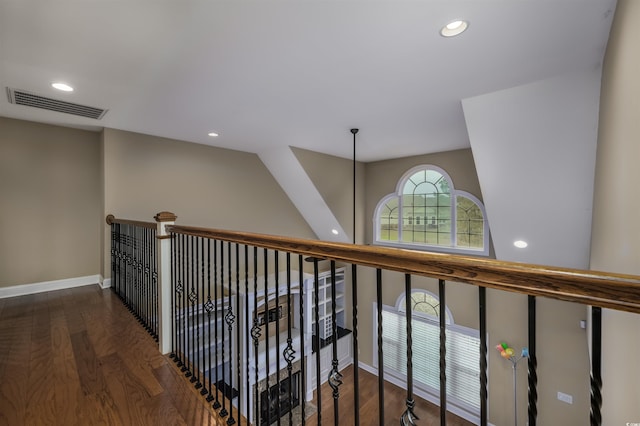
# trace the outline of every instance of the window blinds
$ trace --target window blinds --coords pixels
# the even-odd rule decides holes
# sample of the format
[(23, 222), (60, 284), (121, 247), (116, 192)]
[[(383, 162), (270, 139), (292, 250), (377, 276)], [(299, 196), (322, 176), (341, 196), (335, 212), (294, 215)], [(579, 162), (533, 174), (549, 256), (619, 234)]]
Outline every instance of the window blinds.
[[(446, 360), (447, 398), (448, 404), (453, 404), (466, 411), (479, 414), (480, 404), (479, 362), (480, 350), (479, 331), (451, 324), (447, 325), (446, 338)], [(414, 382), (416, 386), (438, 398), (440, 385), (439, 378), (439, 324), (430, 319), (414, 315), (412, 323), (413, 361)], [(406, 380), (406, 314), (386, 305), (383, 310), (383, 353), (385, 373)], [(377, 315), (374, 311), (374, 324), (377, 320)], [(377, 330), (377, 324), (373, 329)]]

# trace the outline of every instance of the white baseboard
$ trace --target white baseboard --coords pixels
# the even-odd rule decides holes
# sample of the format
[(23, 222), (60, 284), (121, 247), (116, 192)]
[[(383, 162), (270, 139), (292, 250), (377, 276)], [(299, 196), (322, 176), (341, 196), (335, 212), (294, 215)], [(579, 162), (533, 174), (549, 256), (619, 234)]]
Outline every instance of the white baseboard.
[(0, 287), (0, 298), (6, 298), (39, 293), (44, 292), (64, 289), (97, 284), (102, 286), (105, 284), (101, 284), (102, 279), (101, 275), (91, 275), (89, 276), (79, 277), (59, 280), (20, 285), (8, 287)]
[(101, 279), (101, 281), (100, 285), (102, 289), (106, 289), (111, 287), (111, 278), (107, 278), (105, 279)]

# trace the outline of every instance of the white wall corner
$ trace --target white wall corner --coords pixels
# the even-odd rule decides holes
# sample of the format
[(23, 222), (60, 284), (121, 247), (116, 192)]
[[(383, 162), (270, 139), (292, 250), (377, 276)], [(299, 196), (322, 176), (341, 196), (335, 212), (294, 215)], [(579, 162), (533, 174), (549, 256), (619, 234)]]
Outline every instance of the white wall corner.
[[(464, 114), (497, 259), (576, 268), (588, 268), (589, 260), (595, 162), (597, 142), (601, 68), (563, 74), (547, 79), (462, 100)], [(526, 250), (516, 249), (512, 243), (520, 238), (530, 243)]]
[(101, 274), (65, 279), (35, 283), (6, 287), (0, 287), (0, 298), (6, 298), (40, 293), (90, 285), (101, 285)]
[(101, 277), (101, 281), (100, 285), (102, 289), (106, 289), (111, 287), (111, 278), (107, 278), (105, 279)]
[[(260, 153), (259, 157), (320, 240), (347, 243), (351, 241), (346, 233), (301, 165), (289, 146), (279, 148), (271, 148), (267, 151)], [(334, 234), (331, 230), (336, 230), (338, 234)]]

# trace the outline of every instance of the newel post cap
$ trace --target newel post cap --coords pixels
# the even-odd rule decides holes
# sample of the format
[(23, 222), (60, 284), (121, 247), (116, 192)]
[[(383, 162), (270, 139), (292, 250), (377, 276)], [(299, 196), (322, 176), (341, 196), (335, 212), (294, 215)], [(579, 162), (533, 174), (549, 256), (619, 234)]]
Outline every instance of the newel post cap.
[(160, 212), (154, 216), (154, 219), (158, 222), (175, 222), (177, 218), (177, 216), (173, 213), (165, 211), (161, 212)]

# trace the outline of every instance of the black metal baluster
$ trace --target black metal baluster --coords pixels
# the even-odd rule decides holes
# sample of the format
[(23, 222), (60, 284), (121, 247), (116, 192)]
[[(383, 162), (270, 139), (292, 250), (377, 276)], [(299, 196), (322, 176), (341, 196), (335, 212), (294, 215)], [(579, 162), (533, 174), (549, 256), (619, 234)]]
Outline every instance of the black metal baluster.
[[(266, 379), (267, 401), (268, 401), (270, 397), (270, 379), (269, 381), (270, 372), (269, 339), (270, 341), (269, 323), (270, 321), (269, 308), (268, 273), (268, 253), (267, 249), (264, 249), (264, 292), (265, 304), (264, 317), (266, 341), (265, 357), (266, 369)], [(267, 402), (266, 417), (266, 425), (271, 426), (271, 417), (270, 408)], [(261, 405), (262, 401), (260, 401)]]
[(119, 267), (119, 287), (118, 296), (120, 300), (124, 302), (126, 307), (126, 301), (124, 297), (126, 281), (126, 234), (125, 236), (126, 229), (126, 225), (120, 225), (119, 227), (121, 232), (120, 235), (119, 248), (120, 246)]
[(359, 364), (358, 331), (358, 319), (357, 274), (357, 265), (352, 264), (352, 323), (353, 365), (354, 395), (354, 426), (359, 426), (360, 422), (359, 415), (360, 406), (359, 397)]
[(143, 300), (144, 312), (144, 325), (146, 330), (153, 336), (151, 325), (151, 306), (152, 296), (149, 273), (147, 272), (148, 260), (148, 256), (151, 254), (148, 246), (148, 228), (141, 228), (141, 245), (142, 249), (141, 258), (141, 266), (140, 264), (141, 271), (142, 285), (144, 289), (144, 296)]
[(238, 395), (237, 410), (237, 417), (238, 423), (241, 423), (241, 404), (242, 400), (241, 395), (242, 395), (241, 374), (241, 338), (240, 329), (241, 331), (240, 322), (240, 287), (239, 289), (240, 275), (239, 269), (240, 261), (239, 244), (235, 243), (236, 250), (236, 254), (235, 258), (236, 266), (236, 306), (235, 310), (238, 321), (236, 325), (236, 374)]
[(116, 228), (117, 242), (116, 246), (117, 254), (116, 272), (117, 276), (116, 285), (116, 293), (120, 299), (122, 299), (121, 295), (122, 291), (121, 292), (122, 280), (122, 268), (123, 250), (122, 245), (121, 224), (116, 224)]
[(447, 400), (446, 375), (446, 304), (445, 281), (441, 279), (439, 281), (439, 297), (440, 303), (439, 316), (440, 338), (440, 355), (439, 359), (440, 371), (440, 422), (441, 426), (446, 426)]
[(117, 284), (117, 294), (121, 301), (122, 299), (122, 286), (123, 282), (122, 278), (124, 273), (123, 269), (124, 249), (123, 245), (122, 226), (121, 224), (117, 224), (118, 234), (118, 241), (117, 245), (118, 249), (117, 272), (118, 277)]
[[(189, 282), (189, 291), (187, 294), (187, 305), (186, 309), (187, 321), (187, 332), (185, 333), (187, 337), (187, 353), (185, 361), (187, 369), (184, 374), (193, 383), (195, 379), (191, 370), (193, 369), (193, 359), (194, 355), (193, 350), (193, 345), (195, 344), (196, 340), (195, 330), (193, 326), (195, 299), (195, 295), (193, 289), (193, 237), (188, 234), (186, 248), (187, 256), (187, 268), (186, 275)], [(191, 335), (189, 338), (189, 331), (191, 331)]]
[(143, 239), (142, 246), (144, 247), (142, 267), (143, 285), (145, 288), (146, 296), (144, 300), (145, 308), (145, 327), (149, 333), (153, 336), (152, 319), (152, 304), (153, 296), (151, 284), (150, 269), (150, 256), (151, 254), (149, 237), (150, 231), (148, 228), (143, 228), (142, 231)]
[(529, 295), (528, 298), (528, 361), (527, 359), (528, 367), (528, 426), (536, 426), (537, 420), (537, 367), (536, 344), (536, 297)]
[(487, 315), (486, 294), (486, 287), (479, 287), (479, 323), (480, 345), (480, 426), (487, 426), (488, 416), (488, 384), (487, 369), (488, 365), (487, 360), (487, 332), (486, 319)]
[(199, 353), (200, 349), (199, 338), (199, 310), (198, 279), (199, 281), (198, 266), (199, 246), (198, 241), (199, 237), (191, 236), (192, 246), (192, 260), (191, 264), (193, 293), (192, 291), (192, 316), (193, 356), (191, 361), (192, 369), (192, 376), (190, 380), (196, 389), (199, 389), (198, 383), (200, 382), (199, 377)]
[(138, 322), (140, 318), (137, 311), (138, 303), (138, 275), (137, 262), (137, 248), (136, 231), (136, 227), (132, 225), (131, 228), (131, 258), (132, 292), (131, 311)]
[(287, 345), (283, 352), (284, 359), (287, 363), (287, 370), (289, 386), (289, 424), (291, 426), (293, 423), (293, 397), (292, 374), (293, 367), (292, 362), (295, 357), (295, 350), (293, 349), (292, 330), (292, 316), (291, 291), (291, 264), (290, 253), (286, 252), (286, 270), (287, 292)]
[(110, 227), (111, 233), (111, 290), (117, 294), (117, 270), (118, 252), (118, 248), (117, 223), (111, 223)]
[(188, 328), (187, 317), (188, 285), (187, 266), (186, 262), (187, 258), (186, 249), (186, 235), (180, 235), (181, 243), (180, 241), (181, 250), (181, 274), (182, 280), (181, 303), (181, 330), (182, 334), (181, 353), (181, 361), (180, 365), (182, 373), (183, 372), (187, 371), (187, 336)]
[[(214, 282), (214, 312), (215, 334), (214, 338), (215, 346), (215, 387), (216, 389), (215, 400), (212, 406), (216, 410), (221, 407), (219, 400), (219, 373), (218, 375), (219, 367), (219, 349), (218, 332), (221, 322), (218, 313), (219, 298), (218, 297), (218, 241), (214, 240)], [(220, 298), (224, 296), (222, 294)]]
[[(152, 275), (154, 281), (155, 295), (155, 312), (156, 324), (155, 328), (156, 336), (159, 336), (159, 293), (158, 270), (158, 247), (157, 232), (154, 228), (152, 235), (153, 243), (153, 257), (152, 266), (153, 270)], [(173, 238), (173, 234), (171, 234), (171, 238)]]
[(150, 235), (151, 252), (149, 268), (152, 282), (153, 300), (152, 310), (153, 332), (156, 339), (159, 339), (159, 305), (157, 271), (157, 245), (156, 230), (151, 230)]
[(382, 299), (382, 270), (378, 267), (376, 270), (376, 283), (377, 305), (377, 316), (378, 326), (377, 324), (378, 337), (377, 341), (378, 347), (378, 396), (379, 424), (384, 425), (384, 371), (383, 352), (382, 348), (383, 344), (383, 332)]
[(176, 253), (175, 234), (171, 234), (170, 245), (170, 254), (171, 262), (170, 266), (171, 280), (171, 351), (170, 358), (175, 360), (176, 356), (176, 326), (175, 328), (176, 312), (175, 306), (176, 300), (176, 288), (177, 284), (176, 273)]
[(129, 225), (124, 225), (125, 231), (125, 236), (124, 234), (125, 242), (125, 259), (124, 257), (125, 266), (124, 264), (125, 271), (123, 283), (124, 288), (123, 295), (124, 299), (123, 300), (128, 310), (130, 310), (130, 306), (129, 295), (130, 293), (129, 288), (131, 279), (129, 267), (131, 262), (130, 255), (130, 248)]
[(334, 402), (334, 424), (339, 425), (339, 386), (342, 385), (342, 374), (338, 371), (337, 338), (337, 333), (336, 300), (336, 268), (335, 261), (331, 260), (330, 264), (331, 276), (331, 304), (332, 334), (332, 368), (327, 379), (332, 390), (332, 394)]
[[(196, 274), (195, 286), (196, 290), (196, 307), (195, 311), (196, 315), (195, 323), (196, 331), (196, 366), (195, 371), (196, 375), (195, 388), (198, 389), (203, 388), (202, 383), (204, 380), (201, 376), (201, 371), (204, 372), (203, 362), (204, 348), (201, 344), (200, 340), (201, 330), (201, 323), (204, 330), (204, 309), (201, 310), (201, 298), (200, 289), (203, 285), (204, 275), (203, 250), (200, 249), (203, 247), (203, 241), (202, 237), (195, 237), (196, 251), (197, 252), (194, 266), (194, 270), (200, 263), (200, 274)], [(204, 335), (202, 344), (204, 345)]]
[(208, 372), (207, 383), (207, 402), (211, 402), (214, 398), (212, 394), (212, 355), (211, 350), (212, 342), (211, 335), (212, 337), (211, 322), (211, 314), (214, 310), (214, 305), (211, 299), (211, 240), (207, 239), (206, 249), (207, 266), (206, 283), (207, 297), (207, 301), (205, 304), (205, 309), (207, 313), (207, 344), (208, 362), (206, 371)]
[(592, 333), (591, 376), (590, 380), (591, 386), (591, 394), (590, 399), (591, 403), (590, 418), (590, 426), (600, 426), (602, 423), (601, 409), (602, 403), (602, 397), (601, 393), (602, 385), (601, 369), (602, 331), (602, 311), (600, 307), (592, 307)]
[(134, 310), (136, 317), (140, 323), (144, 325), (144, 320), (141, 309), (143, 297), (142, 294), (143, 289), (141, 277), (141, 266), (140, 255), (142, 251), (140, 247), (140, 239), (139, 235), (140, 231), (139, 227), (135, 226), (133, 227), (134, 243), (134, 247), (133, 251), (134, 255), (134, 275), (135, 299)]
[[(280, 346), (280, 324), (279, 285), (279, 252), (274, 250), (274, 261), (275, 283), (275, 313), (276, 311), (275, 319), (276, 323), (275, 330), (275, 338), (276, 370), (276, 387), (279, 393), (281, 389), (280, 372), (280, 352), (279, 354)], [(280, 398), (278, 398), (277, 407), (277, 425), (281, 426), (281, 409)]]
[(224, 303), (225, 294), (224, 287), (224, 244), (221, 240), (220, 245), (220, 284), (222, 317), (221, 320), (221, 337), (222, 341), (221, 343), (222, 361), (221, 359), (222, 367), (222, 382), (218, 382), (218, 386), (222, 386), (222, 408), (219, 414), (221, 417), (225, 417), (229, 414), (226, 408), (226, 392), (225, 363), (226, 356), (225, 351), (225, 341), (224, 312), (225, 308)]
[(247, 411), (246, 417), (247, 425), (249, 425), (250, 415), (250, 377), (249, 373), (250, 363), (249, 358), (250, 360), (249, 321), (249, 266), (248, 245), (244, 245), (244, 254), (245, 276), (245, 297), (244, 306), (245, 320), (244, 324), (245, 338), (244, 345), (245, 349), (246, 365), (245, 375), (246, 379), (245, 388), (245, 397), (244, 399), (246, 403)]
[(182, 357), (181, 353), (182, 349), (181, 343), (182, 339), (181, 320), (182, 293), (183, 289), (182, 284), (182, 272), (181, 261), (182, 257), (181, 246), (181, 236), (177, 234), (173, 234), (173, 242), (175, 249), (174, 273), (176, 278), (175, 285), (175, 304), (174, 311), (175, 333), (175, 339), (176, 337), (175, 345), (176, 347), (174, 360), (179, 368), (182, 364)]
[(260, 412), (258, 383), (259, 379), (258, 373), (259, 369), (258, 359), (259, 339), (261, 336), (261, 332), (259, 324), (259, 317), (257, 301), (258, 283), (258, 249), (254, 245), (253, 250), (253, 281), (254, 286), (253, 291), (253, 325), (251, 331), (251, 335), (253, 339), (254, 349), (254, 421), (256, 425), (259, 425), (260, 418), (259, 414)]
[[(229, 292), (229, 302), (227, 310), (227, 314), (224, 318), (227, 323), (227, 327), (229, 328), (229, 403), (229, 417), (227, 420), (227, 425), (232, 425), (236, 422), (233, 416), (233, 340), (233, 324), (235, 320), (235, 316), (233, 313), (233, 308), (231, 302), (233, 298), (232, 291), (231, 258), (231, 243), (227, 241), (227, 261), (228, 267), (227, 271)], [(225, 390), (227, 385), (225, 383)]]
[(110, 226), (111, 244), (111, 251), (110, 249), (111, 257), (110, 259), (111, 263), (111, 282), (112, 280), (111, 290), (114, 291), (116, 283), (116, 258), (117, 260), (116, 253), (116, 223), (110, 223), (109, 228)]
[(300, 332), (300, 362), (301, 368), (300, 372), (301, 376), (301, 388), (300, 392), (301, 396), (300, 400), (301, 406), (301, 417), (302, 425), (304, 426), (306, 422), (306, 398), (307, 386), (305, 362), (305, 334), (304, 311), (304, 283), (303, 260), (303, 256), (299, 254), (298, 258), (299, 276), (298, 280), (299, 284), (299, 308), (300, 316), (299, 320)]
[(123, 266), (124, 272), (123, 270), (122, 288), (120, 298), (128, 310), (129, 308), (129, 302), (127, 299), (127, 293), (129, 278), (129, 234), (128, 236), (129, 229), (129, 225), (123, 223), (124, 232), (122, 237), (123, 243), (123, 253), (122, 260)]
[(151, 277), (151, 287), (153, 296), (152, 309), (152, 332), (157, 340), (159, 336), (158, 329), (158, 288), (157, 283), (156, 252), (157, 245), (156, 232), (155, 230), (150, 230), (150, 247), (149, 268), (149, 273)]
[(321, 373), (320, 362), (321, 343), (320, 338), (319, 315), (319, 282), (318, 259), (319, 258), (313, 257), (314, 275), (314, 295), (315, 325), (314, 329), (315, 335), (313, 336), (315, 345), (316, 365), (316, 391), (317, 413), (317, 424), (322, 425), (322, 403), (321, 382), (320, 371)]
[(137, 273), (139, 285), (139, 321), (144, 328), (147, 329), (146, 319), (147, 321), (147, 302), (148, 294), (146, 286), (144, 271), (144, 259), (146, 251), (146, 247), (144, 244), (144, 233), (145, 229), (142, 227), (137, 227), (137, 267), (138, 273)]
[[(231, 425), (235, 424), (235, 420), (233, 416), (233, 407), (232, 403), (233, 395), (233, 383), (234, 383), (232, 371), (233, 363), (233, 333), (232, 328), (235, 318), (232, 307), (232, 260), (231, 243), (227, 241), (228, 283), (228, 309), (225, 318), (228, 327), (229, 343), (229, 383), (228, 385), (229, 393), (227, 397), (229, 401), (229, 417), (227, 420), (227, 425)], [(227, 389), (227, 385), (225, 382), (225, 390)]]
[(145, 249), (143, 256), (143, 275), (147, 292), (147, 296), (145, 301), (146, 305), (146, 330), (154, 337), (153, 320), (153, 291), (151, 275), (151, 244), (150, 235), (151, 233), (149, 228), (143, 228), (143, 246)]
[(135, 297), (136, 293), (135, 288), (135, 240), (133, 236), (133, 226), (130, 224), (129, 229), (128, 237), (129, 243), (128, 251), (129, 250), (128, 260), (129, 278), (127, 281), (128, 285), (127, 289), (128, 303), (129, 311), (135, 314)]
[(401, 426), (416, 426), (415, 420), (419, 419), (415, 414), (413, 410), (415, 406), (415, 401), (413, 397), (413, 373), (412, 332), (412, 308), (411, 285), (411, 277), (409, 274), (405, 274), (405, 300), (406, 322), (406, 335), (407, 357), (407, 388), (406, 409), (402, 416), (400, 422)]

